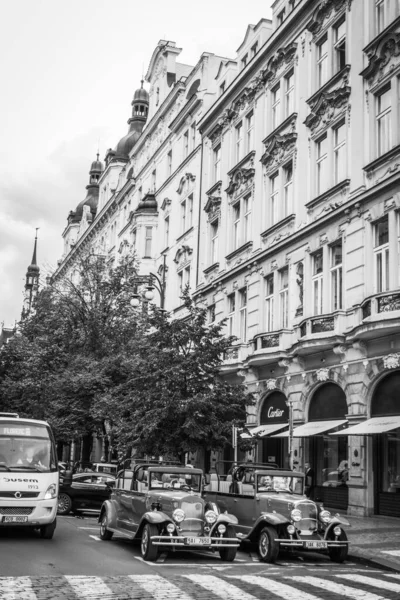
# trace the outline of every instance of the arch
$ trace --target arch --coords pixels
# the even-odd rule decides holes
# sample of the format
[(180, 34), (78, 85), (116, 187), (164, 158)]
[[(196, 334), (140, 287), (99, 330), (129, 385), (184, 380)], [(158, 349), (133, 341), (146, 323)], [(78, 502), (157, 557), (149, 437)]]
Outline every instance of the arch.
[(188, 92), (186, 96), (186, 99), (189, 100), (192, 96), (196, 94), (200, 85), (200, 79), (198, 79), (194, 81), (190, 87)]
[(272, 422), (277, 424), (282, 423), (287, 423), (289, 417), (288, 412), (287, 399), (284, 393), (278, 390), (275, 390), (264, 397), (260, 405), (260, 410), (259, 421), (260, 425), (269, 424)]
[(308, 421), (324, 421), (333, 419), (344, 418), (348, 411), (346, 396), (342, 388), (334, 382), (326, 382), (316, 389), (310, 401), (308, 409)]
[(383, 416), (398, 415), (400, 411), (399, 399), (400, 383), (400, 369), (391, 373), (385, 375), (379, 379), (374, 387), (371, 398), (370, 411), (371, 417)]

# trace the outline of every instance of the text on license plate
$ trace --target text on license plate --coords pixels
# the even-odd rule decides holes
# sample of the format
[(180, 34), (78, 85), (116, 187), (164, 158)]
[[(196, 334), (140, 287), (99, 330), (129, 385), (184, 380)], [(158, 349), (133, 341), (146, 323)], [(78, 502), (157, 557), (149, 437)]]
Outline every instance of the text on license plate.
[(323, 541), (306, 541), (305, 543), (305, 547), (311, 549), (326, 549), (327, 547), (327, 542)]
[(207, 537), (187, 537), (183, 540), (185, 544), (196, 545), (211, 545), (211, 538)]
[(18, 522), (20, 523), (29, 521), (27, 516), (4, 516), (3, 518), (3, 522), (6, 523), (11, 523)]

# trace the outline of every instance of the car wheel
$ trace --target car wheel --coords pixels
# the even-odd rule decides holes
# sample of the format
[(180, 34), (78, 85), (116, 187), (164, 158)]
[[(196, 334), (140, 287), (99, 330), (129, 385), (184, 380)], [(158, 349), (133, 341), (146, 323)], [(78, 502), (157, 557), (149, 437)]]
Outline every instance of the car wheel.
[(156, 526), (148, 523), (144, 527), (142, 534), (141, 543), (141, 553), (144, 560), (149, 561), (154, 561), (157, 559), (159, 552), (158, 547), (154, 545), (151, 539), (152, 536), (157, 536), (159, 532)]
[(113, 532), (108, 529), (107, 527), (108, 521), (106, 512), (105, 511), (101, 518), (100, 527), (100, 538), (105, 541), (110, 540), (113, 536)]
[(275, 528), (268, 526), (261, 530), (258, 541), (258, 550), (259, 556), (261, 561), (271, 563), (275, 562), (276, 558), (278, 557), (279, 551), (279, 543), (275, 541), (275, 537), (277, 537), (277, 532)]
[(66, 515), (71, 511), (72, 507), (72, 500), (70, 496), (68, 494), (64, 493), (60, 493), (58, 497), (58, 501), (57, 514), (62, 515)]
[(40, 537), (44, 539), (52, 539), (56, 528), (56, 519), (51, 523), (40, 527)]
[[(348, 545), (344, 546), (334, 547), (329, 548), (328, 551), (331, 561), (338, 563), (342, 563), (347, 559), (348, 553)], [(347, 536), (343, 529), (338, 539), (340, 541), (347, 541)], [(335, 539), (331, 537), (330, 539)]]
[[(219, 552), (221, 560), (227, 562), (231, 562), (235, 559), (237, 551), (237, 546), (233, 546), (229, 547), (220, 548)], [(231, 525), (227, 525), (226, 530), (222, 538), (236, 538), (235, 529)]]

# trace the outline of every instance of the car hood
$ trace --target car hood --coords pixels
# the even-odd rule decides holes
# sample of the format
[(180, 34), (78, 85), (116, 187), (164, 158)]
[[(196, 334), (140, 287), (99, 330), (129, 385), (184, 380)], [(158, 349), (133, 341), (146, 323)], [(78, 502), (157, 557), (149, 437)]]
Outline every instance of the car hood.
[(186, 513), (191, 515), (196, 513), (196, 516), (203, 513), (205, 501), (198, 495), (182, 491), (176, 490), (174, 492), (170, 491), (162, 491), (154, 493), (150, 493), (149, 500), (151, 502), (155, 501), (160, 503), (162, 507), (161, 511), (171, 513), (177, 508), (182, 508)]

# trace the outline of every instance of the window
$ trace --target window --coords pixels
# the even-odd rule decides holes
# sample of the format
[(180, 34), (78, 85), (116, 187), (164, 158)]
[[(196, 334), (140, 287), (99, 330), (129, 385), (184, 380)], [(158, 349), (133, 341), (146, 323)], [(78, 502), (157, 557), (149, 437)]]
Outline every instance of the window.
[(270, 179), (270, 215), (271, 225), (275, 224), (278, 220), (278, 213), (279, 191), (279, 175), (277, 171)]
[(288, 328), (288, 318), (289, 314), (288, 309), (288, 297), (289, 275), (289, 271), (288, 266), (279, 272), (280, 284), (279, 298), (280, 310), (280, 328)]
[(345, 67), (346, 63), (346, 21), (344, 18), (337, 24), (336, 24), (333, 30), (334, 36), (334, 53), (335, 67), (336, 71), (339, 71)]
[[(136, 251), (137, 233), (136, 229), (134, 229), (131, 233), (131, 243), (133, 252), (135, 253)], [(103, 242), (102, 245), (103, 247)]]
[(240, 307), (239, 308), (240, 314), (239, 312), (240, 318), (240, 338), (243, 342), (247, 342), (247, 288), (242, 288), (239, 292)]
[(313, 273), (312, 278), (313, 300), (313, 307), (315, 315), (322, 314), (323, 310), (323, 253), (322, 249), (314, 254), (313, 259)]
[(291, 213), (293, 204), (292, 200), (293, 198), (293, 166), (292, 161), (283, 168), (284, 178), (284, 217), (288, 216)]
[(164, 220), (164, 246), (166, 249), (169, 245), (169, 239), (170, 223), (170, 219), (168, 215)]
[(214, 322), (215, 320), (215, 304), (213, 304), (208, 307), (208, 323), (210, 324)]
[(253, 58), (258, 51), (258, 42), (256, 42), (251, 48), (251, 54)]
[(327, 190), (328, 186), (328, 167), (327, 154), (328, 148), (327, 137), (326, 133), (320, 140), (316, 142), (317, 152), (317, 194), (320, 194)]
[(389, 240), (388, 217), (386, 217), (374, 225), (374, 231), (375, 278), (376, 285), (375, 285), (377, 293), (387, 291), (389, 288)]
[(252, 239), (251, 232), (251, 214), (252, 210), (251, 199), (251, 194), (243, 198), (243, 203), (244, 225), (243, 237), (244, 243)]
[(386, 28), (389, 23), (390, 13), (389, 14), (390, 8), (390, 4), (391, 0), (376, 0), (376, 14), (377, 32), (378, 34)]
[(241, 121), (236, 127), (235, 129), (236, 133), (236, 162), (239, 162), (242, 157), (243, 147), (243, 125)]
[(379, 156), (387, 152), (392, 147), (391, 134), (391, 87), (387, 87), (377, 96), (376, 101), (377, 140), (378, 154)]
[(185, 158), (188, 156), (189, 152), (189, 131), (186, 131), (183, 135), (183, 158)]
[(217, 263), (218, 259), (218, 244), (219, 224), (217, 219), (210, 224), (211, 236), (211, 264)]
[(233, 243), (233, 248), (236, 249), (240, 247), (241, 240), (240, 233), (240, 202), (235, 203), (233, 206)]
[(278, 125), (280, 121), (280, 86), (278, 85), (271, 91), (272, 97), (272, 129), (275, 129)]
[(335, 184), (340, 182), (344, 180), (346, 176), (346, 128), (345, 123), (343, 123), (337, 127), (333, 131), (334, 153), (334, 174)]
[(338, 243), (331, 247), (331, 310), (333, 311), (338, 310), (343, 308), (343, 296), (342, 273), (342, 243)]
[(318, 88), (324, 85), (328, 78), (328, 40), (326, 34), (322, 39), (317, 45), (317, 76)]
[(193, 221), (193, 195), (191, 195), (181, 202), (181, 229), (182, 233), (183, 233), (192, 227)]
[(152, 255), (152, 227), (145, 227), (145, 251), (144, 256), (147, 257), (151, 257)]
[(242, 69), (247, 65), (248, 59), (248, 55), (246, 54), (241, 61)]
[(169, 177), (172, 173), (172, 150), (170, 150), (167, 155), (167, 176)]
[(266, 331), (269, 332), (274, 330), (274, 320), (273, 322), (274, 314), (274, 274), (272, 273), (265, 278), (265, 323)]
[(190, 283), (190, 265), (189, 265), (182, 270), (178, 272), (178, 278), (179, 292), (182, 293), (182, 292)]
[(285, 9), (284, 9), (278, 14), (277, 19), (278, 28), (281, 24), (282, 24), (285, 18)]
[(228, 335), (234, 335), (235, 314), (236, 306), (236, 300), (235, 293), (233, 293), (228, 296)]
[(224, 81), (220, 84), (219, 89), (219, 94), (221, 97), (225, 91), (226, 86), (226, 82)]
[(254, 139), (254, 114), (252, 110), (247, 116), (246, 119), (246, 151), (249, 152), (253, 149)]
[(216, 146), (213, 152), (214, 172), (214, 182), (220, 181), (221, 177), (221, 145), (219, 144), (220, 145)]
[(285, 117), (287, 117), (294, 112), (294, 75), (293, 71), (285, 77)]
[(191, 140), (191, 149), (194, 150), (196, 146), (196, 123), (193, 123), (190, 128)]
[(292, 12), (294, 10), (296, 2), (296, 0), (289, 0), (288, 7), (289, 5), (289, 12)]
[(156, 190), (156, 170), (153, 170), (152, 175), (152, 191), (155, 192)]

